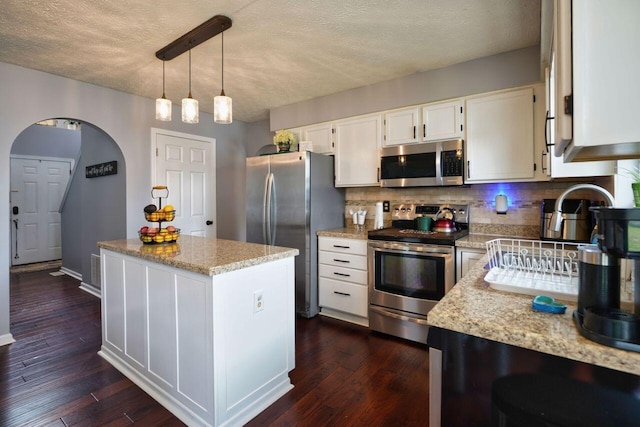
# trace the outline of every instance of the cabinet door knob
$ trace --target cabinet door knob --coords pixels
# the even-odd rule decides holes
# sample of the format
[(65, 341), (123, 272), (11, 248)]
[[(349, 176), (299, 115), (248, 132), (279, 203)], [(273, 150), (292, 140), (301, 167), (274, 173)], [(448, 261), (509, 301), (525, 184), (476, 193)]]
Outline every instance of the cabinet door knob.
[(206, 226), (207, 225), (209, 226), (213, 224), (213, 221), (209, 220), (207, 220), (206, 222)]

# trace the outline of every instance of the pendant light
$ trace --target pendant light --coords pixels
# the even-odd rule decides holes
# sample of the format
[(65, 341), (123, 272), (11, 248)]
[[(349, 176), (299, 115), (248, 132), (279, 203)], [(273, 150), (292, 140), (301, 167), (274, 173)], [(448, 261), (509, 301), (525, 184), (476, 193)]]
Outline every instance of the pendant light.
[(165, 61), (163, 58), (163, 90), (162, 97), (156, 99), (156, 119), (162, 121), (172, 121), (172, 104), (171, 100), (167, 99), (165, 95)]
[(188, 97), (182, 99), (182, 121), (186, 123), (192, 123), (194, 124), (199, 122), (199, 112), (198, 101), (192, 98), (191, 89), (191, 49), (189, 49), (189, 92)]
[(223, 27), (221, 39), (222, 39), (222, 53), (221, 58), (222, 70), (221, 74), (222, 82), (222, 88), (220, 96), (214, 96), (214, 123), (227, 124), (232, 123), (232, 99), (225, 95), (224, 88), (224, 27)]

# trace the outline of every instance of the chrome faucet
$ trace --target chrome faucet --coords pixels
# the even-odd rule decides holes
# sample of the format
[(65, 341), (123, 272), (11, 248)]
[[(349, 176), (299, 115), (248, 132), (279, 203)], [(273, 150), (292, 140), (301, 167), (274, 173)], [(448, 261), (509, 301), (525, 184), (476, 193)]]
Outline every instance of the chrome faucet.
[(553, 214), (550, 219), (550, 229), (556, 232), (560, 231), (563, 218), (561, 209), (563, 202), (567, 195), (574, 191), (584, 189), (590, 189), (598, 192), (604, 196), (610, 206), (614, 206), (615, 203), (613, 195), (605, 189), (596, 185), (586, 183), (584, 184), (578, 184), (569, 188), (562, 193), (556, 201)]

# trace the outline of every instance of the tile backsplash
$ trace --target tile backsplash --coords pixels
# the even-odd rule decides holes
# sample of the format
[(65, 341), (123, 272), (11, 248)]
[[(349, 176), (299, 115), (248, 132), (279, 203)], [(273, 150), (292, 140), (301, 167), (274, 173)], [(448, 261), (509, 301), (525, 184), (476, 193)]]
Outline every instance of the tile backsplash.
[[(515, 235), (532, 237), (539, 236), (542, 199), (556, 199), (568, 187), (582, 181), (555, 181), (549, 182), (478, 184), (458, 187), (385, 188), (375, 187), (347, 188), (346, 195), (345, 211), (346, 225), (353, 223), (349, 211), (361, 208), (368, 210), (366, 223), (370, 228), (374, 222), (376, 202), (389, 200), (391, 205), (406, 202), (439, 204), (448, 203), (469, 205), (470, 229), (472, 233), (493, 234), (502, 234), (505, 226), (509, 226)], [(506, 214), (496, 214), (494, 197), (501, 193), (508, 196), (508, 210)], [(598, 194), (588, 190), (581, 190), (569, 195), (570, 198), (582, 198), (594, 200), (602, 200)], [(612, 191), (613, 179), (608, 177), (588, 181)], [(391, 224), (391, 212), (383, 213), (385, 227)]]

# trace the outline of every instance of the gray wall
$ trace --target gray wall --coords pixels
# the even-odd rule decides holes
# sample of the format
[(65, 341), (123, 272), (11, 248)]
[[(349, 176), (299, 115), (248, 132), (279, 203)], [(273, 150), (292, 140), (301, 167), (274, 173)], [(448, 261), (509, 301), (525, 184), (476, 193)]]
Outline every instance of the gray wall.
[(54, 157), (76, 159), (80, 150), (80, 131), (74, 131), (61, 128), (56, 128), (47, 126), (33, 125), (25, 129), (16, 139), (11, 148), (11, 155), (25, 155), (43, 157)]
[[(184, 124), (180, 120), (179, 105), (174, 105), (173, 122), (160, 122), (155, 120), (155, 100), (128, 94), (5, 63), (0, 63), (0, 91), (2, 98), (0, 105), (0, 205), (9, 206), (10, 158), (11, 148), (17, 137), (26, 129), (38, 121), (56, 117), (75, 118), (103, 130), (118, 146), (124, 159), (126, 174), (126, 204), (117, 208), (125, 210), (126, 237), (134, 238), (143, 219), (139, 207), (150, 199), (151, 177), (151, 128), (155, 127), (216, 139), (217, 173), (216, 204), (218, 236), (241, 239), (245, 224), (244, 217), (240, 218), (235, 210), (244, 205), (244, 189), (241, 193), (237, 186), (244, 182), (244, 140), (245, 124), (237, 121), (230, 125), (218, 125), (213, 123), (212, 115), (201, 112), (199, 125)], [(10, 339), (9, 295), (10, 235), (9, 209), (0, 209), (0, 224), (4, 224), (6, 239), (0, 239), (0, 345)], [(75, 200), (76, 206), (83, 206), (83, 201)]]
[[(89, 124), (83, 124), (81, 139), (81, 157), (74, 179), (81, 183), (81, 197), (80, 208), (78, 212), (81, 216), (79, 226), (72, 223), (66, 223), (70, 226), (66, 231), (63, 227), (63, 236), (69, 236), (76, 233), (80, 228), (80, 253), (83, 282), (91, 285), (91, 254), (99, 255), (98, 241), (116, 240), (126, 238), (126, 165), (121, 151), (112, 139), (99, 129)], [(118, 174), (86, 179), (85, 174), (86, 166), (112, 161), (117, 161), (118, 167)]]
[(439, 69), (418, 73), (404, 77), (366, 86), (273, 109), (270, 112), (270, 127), (272, 131), (349, 117), (396, 108), (464, 96), (523, 85), (541, 81), (540, 68), (540, 49), (538, 45), (501, 54), (470, 61)]

